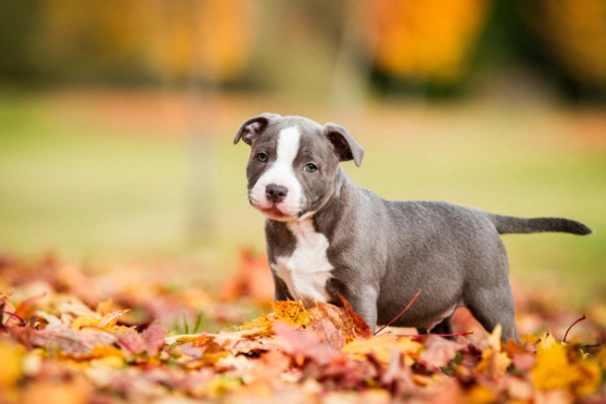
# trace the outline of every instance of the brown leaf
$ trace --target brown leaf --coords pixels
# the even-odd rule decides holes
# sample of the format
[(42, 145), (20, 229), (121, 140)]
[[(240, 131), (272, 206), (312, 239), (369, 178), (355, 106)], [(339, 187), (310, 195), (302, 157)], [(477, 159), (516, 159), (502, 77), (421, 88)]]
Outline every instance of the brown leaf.
[[(332, 322), (336, 328), (340, 330), (345, 338), (346, 342), (350, 342), (355, 340), (368, 338), (373, 335), (368, 326), (351, 308), (349, 312), (344, 308), (341, 308), (331, 304), (317, 301), (314, 308), (310, 309), (310, 312), (316, 320), (322, 318), (326, 319)], [(352, 314), (357, 317), (356, 321), (352, 316)]]
[(336, 328), (334, 324), (330, 321), (324, 318), (320, 318), (312, 323), (309, 328), (314, 334), (319, 341), (327, 344), (334, 349), (339, 350), (345, 346), (346, 342), (341, 330)]
[(353, 334), (359, 339), (367, 339), (373, 336), (371, 327), (366, 323), (364, 319), (355, 312), (352, 307), (349, 303), (343, 296), (339, 294), (339, 298), (343, 304), (346, 315), (347, 313), (347, 318), (346, 325), (351, 327)]

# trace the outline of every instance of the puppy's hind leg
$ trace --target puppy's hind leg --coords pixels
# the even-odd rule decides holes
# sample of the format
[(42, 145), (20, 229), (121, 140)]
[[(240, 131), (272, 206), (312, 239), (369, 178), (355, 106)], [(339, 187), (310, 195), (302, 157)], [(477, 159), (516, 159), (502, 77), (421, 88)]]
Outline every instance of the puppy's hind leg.
[[(430, 331), (431, 334), (453, 334), (452, 321), (452, 315), (451, 315), (438, 324), (433, 328)], [(446, 338), (452, 340), (456, 339), (452, 336), (447, 336), (443, 338)]]
[[(417, 327), (416, 330), (419, 335), (424, 335), (429, 333), (434, 334), (453, 334), (452, 323), (452, 315), (443, 320), (435, 326), (430, 330), (425, 328), (421, 328)], [(454, 339), (454, 337), (446, 337), (450, 339)]]
[(501, 338), (502, 342), (506, 342), (511, 339), (520, 344), (515, 323), (515, 309), (513, 297), (510, 288), (501, 286), (492, 288), (482, 288), (474, 291), (464, 298), (464, 304), (487, 331), (491, 333), (499, 323), (502, 327), (502, 333)]

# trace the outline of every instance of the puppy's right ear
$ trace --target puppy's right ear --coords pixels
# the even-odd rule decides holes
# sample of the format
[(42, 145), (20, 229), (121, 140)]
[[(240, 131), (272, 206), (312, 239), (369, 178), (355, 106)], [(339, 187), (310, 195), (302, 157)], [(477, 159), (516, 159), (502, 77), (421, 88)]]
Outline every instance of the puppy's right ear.
[(276, 119), (280, 117), (280, 115), (271, 113), (264, 113), (260, 115), (249, 119), (242, 124), (238, 130), (234, 138), (233, 143), (237, 144), (241, 138), (246, 144), (251, 145), (253, 138), (262, 133), (266, 128), (268, 124), (271, 119)]

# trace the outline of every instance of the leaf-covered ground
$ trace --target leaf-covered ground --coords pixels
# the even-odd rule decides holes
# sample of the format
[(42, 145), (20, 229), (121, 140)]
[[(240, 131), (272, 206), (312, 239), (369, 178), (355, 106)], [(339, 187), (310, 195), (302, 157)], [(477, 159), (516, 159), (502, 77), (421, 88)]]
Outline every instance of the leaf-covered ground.
[(194, 401), (304, 403), (312, 402), (362, 402), (366, 404), (398, 401), (443, 403), (447, 402), (594, 403), (606, 401), (606, 305), (596, 303), (587, 309), (587, 319), (569, 328), (583, 314), (565, 310), (555, 297), (540, 291), (516, 291), (519, 327), (524, 345), (500, 344), (498, 328), (489, 336), (463, 310), (454, 318), (458, 335), (454, 341), (437, 336), (416, 336), (413, 330), (387, 328), (373, 335), (367, 325), (345, 304), (343, 308), (321, 303), (308, 311), (298, 302), (280, 302), (264, 306), (253, 299), (267, 300), (266, 268), (263, 262), (244, 256), (242, 278), (227, 284), (218, 297), (210, 294), (195, 282), (179, 287), (170, 287), (171, 266), (150, 270), (127, 268), (95, 273), (49, 256), (29, 263), (4, 257), (0, 261), (0, 403), (38, 403), (187, 402)]

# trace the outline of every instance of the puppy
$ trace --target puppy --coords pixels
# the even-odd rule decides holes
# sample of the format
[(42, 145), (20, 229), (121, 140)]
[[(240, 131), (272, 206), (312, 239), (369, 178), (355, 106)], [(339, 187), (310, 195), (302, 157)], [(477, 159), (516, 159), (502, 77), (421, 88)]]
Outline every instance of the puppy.
[(497, 324), (502, 324), (502, 339), (519, 341), (515, 324), (515, 308), (508, 277), (508, 261), (505, 248), (499, 235), (511, 233), (563, 232), (581, 235), (591, 234), (591, 230), (581, 223), (561, 218), (541, 218), (527, 219), (498, 215), (445, 202), (419, 201), (386, 201), (369, 190), (356, 186), (346, 175), (338, 163), (352, 159), (359, 167), (365, 152), (344, 128), (330, 123), (323, 126), (307, 118), (266, 113), (245, 121), (235, 134), (234, 145), (241, 139), (252, 148), (247, 167), (248, 195), (251, 205), (266, 216), (265, 231), (268, 257), (275, 284), (275, 300), (300, 299), (307, 306), (313, 305), (315, 300), (339, 304), (339, 292), (373, 329), (394, 319), (420, 289), (422, 293), (414, 303), (393, 325), (416, 328), (421, 332), (452, 334), (451, 318), (457, 307), (466, 306), (487, 331), (492, 331)]

